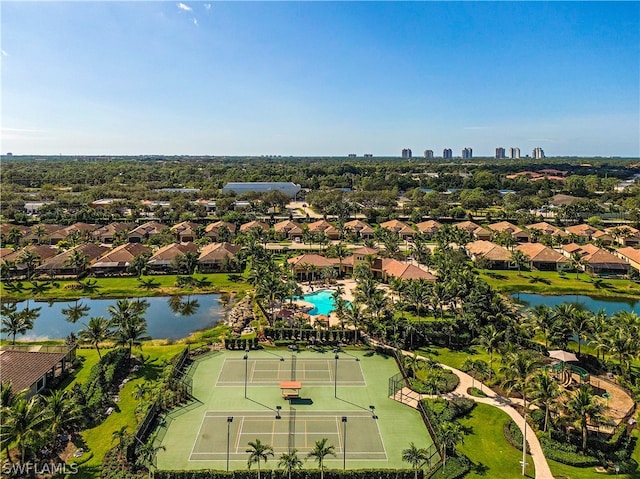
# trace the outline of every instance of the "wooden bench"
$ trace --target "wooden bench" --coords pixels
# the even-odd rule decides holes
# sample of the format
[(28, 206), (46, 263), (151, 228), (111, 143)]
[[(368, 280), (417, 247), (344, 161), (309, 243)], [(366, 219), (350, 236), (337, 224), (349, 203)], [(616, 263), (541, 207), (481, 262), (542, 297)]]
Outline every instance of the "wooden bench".
[(300, 397), (298, 392), (283, 392), (283, 398), (287, 400), (292, 399), (296, 399)]

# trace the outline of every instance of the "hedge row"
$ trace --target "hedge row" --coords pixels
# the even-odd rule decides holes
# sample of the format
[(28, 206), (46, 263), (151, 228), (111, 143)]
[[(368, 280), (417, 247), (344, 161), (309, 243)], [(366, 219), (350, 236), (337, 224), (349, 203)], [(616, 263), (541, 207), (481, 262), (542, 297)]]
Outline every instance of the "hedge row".
[(326, 330), (303, 329), (293, 328), (277, 328), (267, 327), (264, 332), (266, 337), (272, 339), (276, 342), (285, 340), (292, 341), (318, 342), (331, 344), (344, 343), (351, 343), (355, 342), (357, 331), (353, 330), (332, 329)]
[(409, 379), (411, 389), (419, 393), (428, 394), (445, 394), (455, 390), (459, 384), (460, 380), (457, 375), (449, 371), (445, 371), (442, 375), (442, 381), (434, 390), (433, 386), (428, 385), (425, 380), (413, 379)]
[[(416, 471), (403, 469), (362, 469), (360, 470), (324, 470), (324, 479), (414, 479)], [(256, 471), (243, 470), (226, 472), (226, 471), (205, 470), (191, 471), (167, 471), (157, 470), (154, 475), (155, 479), (255, 479), (257, 475)], [(301, 470), (291, 472), (291, 479), (320, 479), (321, 475), (319, 470)], [(288, 479), (287, 473), (281, 470), (262, 470), (261, 477), (265, 479)], [(423, 472), (418, 470), (418, 478), (423, 479)]]
[(600, 460), (595, 457), (581, 454), (581, 453), (573, 450), (572, 446), (557, 442), (550, 439), (545, 435), (538, 435), (545, 457), (552, 460), (574, 467), (589, 467), (596, 466), (601, 464)]
[(235, 339), (225, 339), (225, 348), (231, 350), (246, 350), (248, 349), (253, 350), (258, 349), (258, 339), (256, 338), (249, 339), (243, 338), (244, 339), (237, 338)]
[[(512, 419), (507, 419), (503, 425), (503, 434), (507, 442), (513, 447), (521, 451), (522, 451), (522, 447), (523, 437), (522, 432), (520, 429)], [(527, 453), (530, 453), (529, 443), (527, 441)]]
[(471, 462), (464, 454), (459, 456), (447, 457), (446, 466), (437, 468), (436, 470), (432, 472), (428, 479), (459, 479), (465, 476), (471, 470)]

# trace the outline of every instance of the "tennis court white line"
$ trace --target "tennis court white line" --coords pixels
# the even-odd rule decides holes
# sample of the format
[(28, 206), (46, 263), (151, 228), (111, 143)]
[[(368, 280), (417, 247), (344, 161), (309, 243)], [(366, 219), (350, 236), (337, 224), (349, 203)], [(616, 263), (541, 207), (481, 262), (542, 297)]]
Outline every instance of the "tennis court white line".
[(380, 439), (385, 457), (386, 458), (388, 459), (388, 456), (386, 452), (386, 448), (384, 443), (384, 439), (380, 431), (378, 420), (376, 419), (375, 421), (378, 432), (378, 436)]
[(338, 436), (338, 444), (339, 452), (343, 452), (344, 450), (342, 446), (342, 439), (341, 437), (339, 427), (340, 429), (340, 423), (338, 423), (338, 416), (335, 417), (335, 418), (337, 434)]
[(191, 454), (195, 454), (194, 453), (195, 446), (201, 433), (204, 422), (207, 417), (207, 413), (205, 410), (205, 414), (204, 414), (200, 425), (195, 439), (192, 447)]
[(243, 416), (242, 415), (242, 420), (240, 425), (236, 433), (236, 438), (234, 446), (236, 452), (234, 453), (238, 454), (238, 448), (241, 434), (240, 433), (244, 425), (244, 421), (245, 417)]

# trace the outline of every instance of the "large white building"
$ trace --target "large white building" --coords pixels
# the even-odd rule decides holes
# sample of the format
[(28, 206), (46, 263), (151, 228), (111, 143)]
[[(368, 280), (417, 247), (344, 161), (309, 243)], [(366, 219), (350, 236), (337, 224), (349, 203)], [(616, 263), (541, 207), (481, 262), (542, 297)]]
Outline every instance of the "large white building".
[(505, 152), (505, 148), (501, 147), (497, 147), (495, 153), (495, 158), (498, 159), (505, 159), (506, 157)]
[(532, 158), (535, 159), (544, 159), (545, 157), (545, 155), (543, 149), (540, 147), (536, 147), (532, 152)]
[(520, 149), (517, 147), (511, 147), (509, 151), (509, 157), (512, 159), (519, 159), (520, 157)]

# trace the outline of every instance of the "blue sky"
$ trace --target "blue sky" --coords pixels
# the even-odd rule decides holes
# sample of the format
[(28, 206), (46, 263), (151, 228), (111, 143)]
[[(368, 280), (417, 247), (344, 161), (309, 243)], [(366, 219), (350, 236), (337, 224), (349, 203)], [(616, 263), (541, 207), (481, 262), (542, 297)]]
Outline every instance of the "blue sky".
[(548, 155), (640, 156), (640, 2), (189, 2), (61, 2), (1, 1), (2, 152), (18, 154), (73, 154), (344, 155), (349, 153), (399, 156), (401, 148), (411, 147), (415, 156), (430, 148), (439, 154), (449, 146), (457, 156), (465, 145), (473, 148), (475, 156), (493, 155), (497, 146), (520, 146), (523, 155), (540, 145)]

